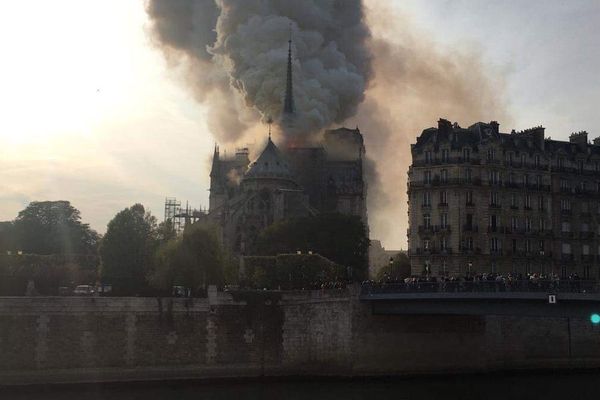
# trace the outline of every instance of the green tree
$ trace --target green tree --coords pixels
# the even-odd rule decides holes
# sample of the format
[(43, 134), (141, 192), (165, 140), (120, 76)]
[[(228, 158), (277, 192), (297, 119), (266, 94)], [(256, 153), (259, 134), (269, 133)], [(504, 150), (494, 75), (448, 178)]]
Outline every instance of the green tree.
[(171, 219), (168, 219), (158, 224), (157, 231), (157, 238), (160, 243), (165, 243), (177, 237), (177, 233), (174, 225)]
[(299, 251), (305, 252), (310, 251), (315, 252), (345, 267), (350, 267), (353, 281), (366, 279), (367, 271), (368, 248), (370, 243), (365, 226), (359, 217), (333, 213), (308, 217), (286, 220), (273, 224), (261, 233), (257, 240), (256, 252), (260, 255), (274, 255)]
[(99, 239), (99, 235), (86, 224), (82, 224), (80, 212), (67, 201), (44, 201), (40, 202), (31, 202), (25, 209), (20, 212), (15, 220), (12, 228), (14, 235), (15, 241), (12, 245), (26, 253), (47, 255), (48, 254), (92, 254), (96, 253)]
[(160, 245), (155, 253), (155, 262), (148, 274), (148, 281), (151, 286), (162, 291), (169, 291), (173, 285), (189, 287), (196, 293), (204, 291), (209, 284), (222, 284), (226, 273), (233, 275), (229, 270), (232, 261), (221, 245), (215, 226), (198, 223), (187, 226), (182, 236), (173, 238), (167, 242)]
[(226, 256), (218, 236), (215, 226), (200, 223), (196, 223), (186, 227), (183, 234), (181, 246), (182, 250), (182, 256), (181, 269), (178, 275), (183, 285), (189, 285), (193, 290), (206, 289), (207, 285), (212, 284), (222, 284)]
[(158, 244), (156, 218), (146, 211), (142, 204), (136, 204), (121, 211), (108, 223), (107, 231), (102, 240), (100, 248), (101, 263), (101, 277), (104, 283), (112, 284), (114, 292), (122, 294), (141, 294), (146, 288), (146, 278), (152, 262)]
[(181, 255), (181, 238), (174, 238), (162, 244), (157, 248), (155, 255), (155, 260), (147, 276), (148, 282), (152, 287), (161, 291), (166, 295), (170, 293), (172, 288), (176, 283), (177, 275), (181, 269), (182, 258)]
[(4, 222), (0, 222), (0, 253), (6, 254), (6, 251), (15, 251), (14, 225), (12, 221), (6, 221)]

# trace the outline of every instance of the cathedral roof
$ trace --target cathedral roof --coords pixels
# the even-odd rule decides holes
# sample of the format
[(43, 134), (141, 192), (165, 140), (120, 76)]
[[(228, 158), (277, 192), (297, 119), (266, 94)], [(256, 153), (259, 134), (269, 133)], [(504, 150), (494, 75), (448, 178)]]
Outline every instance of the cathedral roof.
[(269, 136), (267, 145), (256, 161), (252, 162), (243, 179), (274, 178), (293, 180), (293, 177), (286, 160)]

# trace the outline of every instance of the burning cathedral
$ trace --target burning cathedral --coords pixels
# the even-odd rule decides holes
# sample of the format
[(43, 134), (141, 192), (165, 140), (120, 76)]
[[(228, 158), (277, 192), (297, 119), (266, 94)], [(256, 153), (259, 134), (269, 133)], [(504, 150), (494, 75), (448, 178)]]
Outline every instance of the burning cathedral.
[[(266, 145), (258, 157), (251, 162), (247, 148), (238, 149), (233, 156), (225, 156), (215, 147), (210, 175), (209, 217), (221, 230), (223, 242), (234, 254), (250, 254), (258, 236), (266, 227), (280, 220), (335, 212), (357, 216), (368, 226), (366, 203), (367, 187), (364, 179), (363, 162), (365, 155), (363, 136), (358, 129), (341, 128), (325, 131), (319, 143), (308, 145), (290, 141), (279, 146), (271, 139), (270, 127)], [(291, 39), (288, 50), (286, 87), (281, 116), (281, 124), (283, 128), (293, 126), (295, 119), (303, 117), (295, 112), (293, 92)]]

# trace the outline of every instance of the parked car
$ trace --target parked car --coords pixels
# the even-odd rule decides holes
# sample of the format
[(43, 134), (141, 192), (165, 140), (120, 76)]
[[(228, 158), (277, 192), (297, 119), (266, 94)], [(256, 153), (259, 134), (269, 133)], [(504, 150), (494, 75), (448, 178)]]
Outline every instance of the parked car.
[(175, 297), (190, 297), (191, 289), (187, 288), (183, 286), (173, 286), (172, 289), (172, 296)]
[(78, 285), (73, 292), (74, 295), (86, 296), (90, 296), (94, 294), (95, 290), (93, 286), (89, 285)]

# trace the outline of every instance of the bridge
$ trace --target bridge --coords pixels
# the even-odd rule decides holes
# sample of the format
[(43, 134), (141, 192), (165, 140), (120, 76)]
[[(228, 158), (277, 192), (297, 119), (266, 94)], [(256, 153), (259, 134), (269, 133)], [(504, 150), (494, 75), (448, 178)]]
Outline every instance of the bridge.
[(384, 283), (366, 283), (361, 286), (360, 300), (371, 304), (373, 314), (388, 315), (400, 314), (405, 315), (496, 315), (588, 318), (593, 314), (600, 314), (600, 284), (596, 281), (573, 280), (565, 281), (534, 281), (524, 280), (509, 282), (483, 281), (479, 282), (467, 281), (440, 282)]

